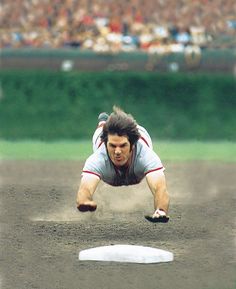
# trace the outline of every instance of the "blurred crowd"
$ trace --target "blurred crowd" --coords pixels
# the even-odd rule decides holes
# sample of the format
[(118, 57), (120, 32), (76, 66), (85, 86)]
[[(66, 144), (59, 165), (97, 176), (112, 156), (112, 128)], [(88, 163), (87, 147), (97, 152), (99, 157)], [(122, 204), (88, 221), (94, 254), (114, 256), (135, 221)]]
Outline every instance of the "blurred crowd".
[(236, 0), (230, 0), (106, 0), (1, 0), (0, 13), (1, 25), (0, 48), (20, 48), (24, 47), (37, 48), (64, 48), (71, 47), (83, 50), (92, 50), (98, 52), (105, 52), (134, 51), (159, 52), (180, 51), (189, 44), (202, 48), (210, 46), (213, 41), (219, 37), (236, 38)]

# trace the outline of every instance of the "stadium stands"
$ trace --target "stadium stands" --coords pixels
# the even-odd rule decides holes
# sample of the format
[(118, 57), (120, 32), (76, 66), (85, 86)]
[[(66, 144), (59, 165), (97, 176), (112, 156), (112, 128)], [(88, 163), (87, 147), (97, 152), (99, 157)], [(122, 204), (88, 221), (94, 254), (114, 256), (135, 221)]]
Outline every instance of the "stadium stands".
[[(235, 46), (236, 32), (236, 0), (178, 0), (122, 0), (118, 1), (114, 0), (2, 0), (0, 9), (1, 29), (0, 48), (64, 48), (87, 49), (99, 52), (106, 52), (133, 51), (137, 50), (149, 52), (157, 52), (182, 51), (187, 44), (196, 45), (202, 48), (214, 46), (219, 47), (227, 45)], [(232, 39), (226, 43), (218, 39)]]

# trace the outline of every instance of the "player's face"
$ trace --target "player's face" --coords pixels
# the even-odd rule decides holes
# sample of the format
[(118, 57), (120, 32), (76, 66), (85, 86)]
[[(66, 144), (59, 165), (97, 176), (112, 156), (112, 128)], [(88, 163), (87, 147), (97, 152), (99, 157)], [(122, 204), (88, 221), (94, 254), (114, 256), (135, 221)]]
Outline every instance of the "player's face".
[(120, 167), (118, 166), (123, 166), (127, 164), (131, 156), (132, 152), (130, 143), (127, 136), (110, 135), (108, 133), (107, 149), (109, 156), (114, 165)]

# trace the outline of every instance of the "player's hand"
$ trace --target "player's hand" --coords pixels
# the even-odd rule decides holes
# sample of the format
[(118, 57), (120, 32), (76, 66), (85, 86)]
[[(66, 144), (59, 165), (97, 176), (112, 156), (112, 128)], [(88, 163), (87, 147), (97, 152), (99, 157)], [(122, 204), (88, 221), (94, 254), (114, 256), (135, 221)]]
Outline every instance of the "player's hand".
[(87, 201), (82, 202), (78, 204), (77, 205), (77, 209), (81, 212), (88, 212), (88, 211), (92, 212), (96, 210), (97, 208), (97, 204), (93, 201), (89, 200)]
[(149, 216), (145, 216), (146, 219), (151, 222), (167, 223), (169, 220), (169, 216), (167, 216), (166, 212), (164, 210), (157, 208), (159, 209), (156, 209), (153, 215)]

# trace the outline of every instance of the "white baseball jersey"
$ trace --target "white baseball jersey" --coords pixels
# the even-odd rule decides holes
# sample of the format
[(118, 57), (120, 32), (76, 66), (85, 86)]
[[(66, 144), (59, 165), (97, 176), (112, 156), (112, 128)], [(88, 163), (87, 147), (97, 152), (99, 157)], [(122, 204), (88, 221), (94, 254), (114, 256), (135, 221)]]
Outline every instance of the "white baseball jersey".
[(165, 170), (160, 159), (156, 153), (148, 146), (148, 142), (142, 137), (141, 137), (136, 144), (133, 150), (132, 159), (129, 167), (125, 170), (121, 168), (115, 167), (108, 155), (106, 147), (103, 142), (96, 151), (86, 160), (83, 170), (82, 174), (93, 174), (97, 176), (106, 183), (115, 186), (130, 185), (139, 183), (148, 173), (159, 170)]

